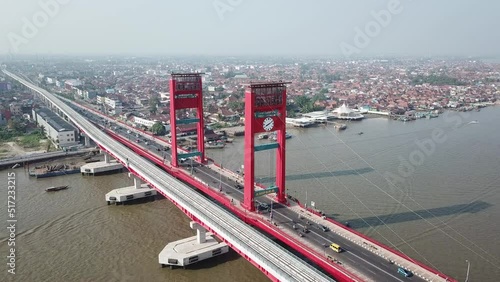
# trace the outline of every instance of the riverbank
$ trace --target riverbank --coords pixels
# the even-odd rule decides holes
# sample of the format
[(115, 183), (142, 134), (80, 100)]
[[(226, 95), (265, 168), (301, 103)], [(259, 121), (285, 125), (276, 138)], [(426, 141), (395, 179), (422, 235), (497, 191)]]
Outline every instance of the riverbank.
[(43, 140), (43, 144), (41, 141), (40, 146), (33, 148), (25, 148), (19, 145), (15, 142), (7, 142), (0, 144), (0, 159), (6, 159), (15, 157), (26, 156), (32, 154), (43, 153), (47, 151), (42, 149), (42, 148), (47, 146), (46, 145), (47, 140)]

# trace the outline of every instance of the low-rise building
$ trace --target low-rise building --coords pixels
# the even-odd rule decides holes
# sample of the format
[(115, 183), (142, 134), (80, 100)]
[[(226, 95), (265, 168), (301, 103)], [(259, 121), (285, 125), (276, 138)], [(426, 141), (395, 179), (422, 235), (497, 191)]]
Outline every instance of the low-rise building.
[(72, 90), (74, 86), (75, 87), (83, 85), (81, 84), (83, 83), (79, 80), (75, 79), (69, 79), (71, 80), (66, 80), (65, 83), (65, 88), (68, 90)]
[(2, 126), (7, 124), (7, 120), (5, 116), (1, 113), (0, 114), (0, 126)]
[(0, 82), (0, 92), (6, 91), (10, 91), (11, 89), (11, 84), (8, 82)]
[(121, 114), (123, 110), (123, 106), (121, 101), (117, 98), (116, 97), (108, 96), (96, 95), (96, 98), (97, 104), (103, 104), (105, 107), (108, 114), (114, 115)]
[(9, 106), (11, 114), (15, 116), (22, 116), (23, 112), (22, 113), (22, 108), (21, 104), (17, 103), (11, 103)]
[(47, 137), (54, 143), (57, 148), (62, 148), (78, 145), (80, 137), (79, 132), (76, 128), (48, 109), (44, 108), (40, 108), (38, 109), (33, 109), (32, 114), (34, 119), (38, 126), (43, 127)]
[(134, 118), (134, 122), (136, 125), (137, 126), (144, 126), (148, 128), (150, 128), (158, 121), (156, 120), (151, 120), (138, 117), (135, 116)]

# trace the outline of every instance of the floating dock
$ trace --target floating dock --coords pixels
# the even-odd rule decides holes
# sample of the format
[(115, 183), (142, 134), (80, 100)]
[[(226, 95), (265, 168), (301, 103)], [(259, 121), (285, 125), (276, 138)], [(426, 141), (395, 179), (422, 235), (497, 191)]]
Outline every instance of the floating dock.
[(121, 188), (115, 189), (107, 193), (105, 196), (108, 205), (114, 203), (116, 206), (125, 202), (136, 200), (144, 198), (150, 198), (155, 199), (153, 198), (157, 195), (157, 191), (155, 189), (151, 188), (146, 184), (142, 184), (140, 187), (132, 186)]
[(92, 162), (94, 163), (89, 163), (82, 166), (80, 169), (81, 174), (86, 175), (93, 175), (106, 174), (116, 172), (120, 172), (122, 171), (124, 167), (121, 163), (113, 162)]
[(185, 267), (188, 265), (226, 253), (230, 250), (226, 243), (217, 241), (212, 233), (207, 233), (205, 229), (196, 222), (191, 222), (190, 225), (192, 229), (197, 229), (197, 235), (195, 236), (168, 243), (159, 255), (159, 262), (162, 267), (170, 266), (171, 269), (175, 266), (180, 266)]
[(40, 170), (30, 171), (29, 174), (30, 176), (34, 176), (37, 178), (43, 178), (59, 176), (73, 174), (79, 173), (80, 169), (76, 168), (72, 169), (64, 169), (52, 171), (49, 171), (45, 170), (45, 171)]

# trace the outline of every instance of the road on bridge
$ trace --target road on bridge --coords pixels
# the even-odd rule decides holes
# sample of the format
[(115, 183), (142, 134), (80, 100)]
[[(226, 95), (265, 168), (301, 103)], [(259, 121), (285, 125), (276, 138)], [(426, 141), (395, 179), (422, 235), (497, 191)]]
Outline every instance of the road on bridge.
[[(426, 281), (418, 276), (404, 277), (397, 273), (398, 267), (387, 260), (371, 252), (365, 248), (333, 232), (323, 230), (322, 225), (327, 227), (329, 223), (318, 224), (308, 220), (304, 217), (300, 218), (298, 210), (273, 202), (271, 197), (262, 196), (256, 199), (256, 204), (262, 204), (273, 205), (272, 213), (273, 215), (272, 222), (277, 224), (280, 228), (289, 234), (296, 235), (300, 233), (303, 237), (297, 238), (303, 243), (313, 249), (321, 250), (320, 253), (325, 257), (330, 256), (349, 271), (369, 281)], [(164, 151), (165, 146), (170, 146), (168, 142), (161, 141), (117, 122), (110, 122), (94, 113), (79, 109), (81, 113), (97, 124), (118, 134), (161, 158), (171, 159), (170, 151)], [(221, 176), (218, 170), (209, 165), (202, 165), (191, 159), (180, 164), (180, 168), (193, 175), (204, 182), (209, 184), (216, 191), (221, 188), (224, 193), (238, 203), (243, 201), (243, 189), (237, 188), (242, 182), (233, 177)], [(329, 246), (332, 242), (339, 244), (345, 251), (341, 253), (334, 252)], [(264, 210), (259, 213), (264, 218), (269, 219), (270, 210)], [(292, 203), (292, 207), (297, 204)], [(72, 106), (78, 109), (74, 104)]]

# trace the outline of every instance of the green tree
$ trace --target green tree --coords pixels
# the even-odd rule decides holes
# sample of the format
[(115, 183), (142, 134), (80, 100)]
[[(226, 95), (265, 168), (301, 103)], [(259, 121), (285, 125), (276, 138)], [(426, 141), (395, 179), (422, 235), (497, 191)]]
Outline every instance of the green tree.
[(229, 102), (228, 105), (229, 108), (234, 111), (241, 112), (244, 110), (245, 105), (244, 101), (235, 101), (233, 102)]
[(166, 130), (164, 126), (161, 122), (156, 122), (151, 128), (151, 132), (155, 135), (164, 135), (166, 134)]
[[(326, 98), (325, 93), (324, 94), (321, 90), (319, 93), (315, 94), (313, 98), (313, 102), (319, 101), (323, 101), (327, 99)], [(323, 88), (322, 90), (324, 90)]]
[(13, 118), (11, 118), (8, 122), (8, 127), (16, 132), (23, 132), (25, 131), (25, 127), (24, 124), (17, 119)]
[(156, 114), (158, 105), (160, 102), (159, 98), (156, 96), (152, 97), (151, 97), (149, 101), (149, 109), (152, 114)]
[(307, 105), (311, 103), (311, 99), (309, 97), (305, 96), (299, 96), (295, 98), (295, 102), (298, 107), (299, 108), (303, 108), (307, 106)]
[(305, 113), (310, 112), (314, 110), (314, 102), (310, 97), (304, 96), (300, 96), (295, 99), (295, 102), (301, 113)]
[(416, 85), (426, 83), (428, 83), (432, 85), (465, 85), (465, 83), (455, 78), (445, 75), (438, 75), (432, 74), (428, 76), (419, 75), (413, 78), (411, 82), (411, 84)]
[(297, 110), (297, 106), (296, 103), (291, 102), (287, 102), (286, 106), (286, 110), (288, 113), (293, 112), (294, 112)]
[(45, 129), (45, 128), (42, 124), (40, 127), (40, 131), (39, 131), (41, 138), (45, 138), (45, 132), (46, 134)]
[(328, 83), (333, 83), (335, 81), (341, 80), (341, 75), (339, 74), (327, 74), (324, 76), (324, 80)]
[(233, 78), (236, 74), (232, 71), (230, 71), (226, 73), (225, 72), (224, 76), (226, 79), (231, 78)]

